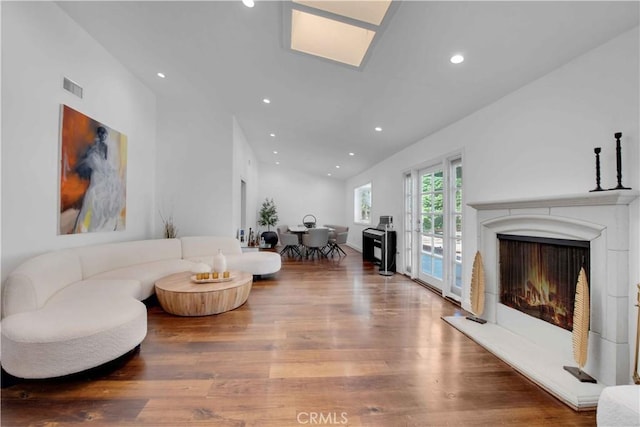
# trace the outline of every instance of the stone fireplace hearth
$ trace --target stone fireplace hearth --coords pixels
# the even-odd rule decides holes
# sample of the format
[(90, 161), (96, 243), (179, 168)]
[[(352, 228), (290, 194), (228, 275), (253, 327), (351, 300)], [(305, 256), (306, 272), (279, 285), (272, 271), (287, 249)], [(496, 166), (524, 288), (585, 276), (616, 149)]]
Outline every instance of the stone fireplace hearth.
[[(484, 258), (485, 278), (485, 310), (482, 316), (489, 323), (482, 325), (461, 318), (446, 318), (447, 321), (550, 392), (576, 409), (594, 407), (603, 386), (628, 383), (630, 375), (628, 332), (629, 288), (629, 204), (638, 197), (639, 192), (618, 190), (559, 197), (493, 202), (469, 203), (477, 210), (478, 230), (478, 249)], [(581, 383), (562, 369), (563, 365), (576, 366), (573, 360), (571, 332), (500, 303), (499, 274), (499, 234), (529, 236), (553, 239), (569, 239), (587, 241), (590, 245), (590, 274), (591, 314), (588, 361), (584, 370), (599, 381), (597, 385)]]

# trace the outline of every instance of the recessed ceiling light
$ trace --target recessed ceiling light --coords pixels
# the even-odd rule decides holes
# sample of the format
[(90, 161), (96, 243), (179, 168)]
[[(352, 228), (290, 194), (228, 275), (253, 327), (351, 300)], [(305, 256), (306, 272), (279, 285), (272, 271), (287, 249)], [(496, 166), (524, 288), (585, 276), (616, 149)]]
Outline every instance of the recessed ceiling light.
[(453, 55), (450, 59), (450, 62), (454, 64), (459, 64), (463, 62), (464, 61), (464, 57), (462, 55), (458, 54), (455, 54), (457, 55)]
[(242, 0), (242, 2), (246, 7), (251, 8), (255, 6), (254, 0)]
[(265, 98), (263, 99), (263, 103), (268, 104), (270, 104), (271, 101), (269, 100), (271, 99)]
[(335, 166), (337, 170), (338, 169), (340, 168), (340, 165), (337, 165)]
[(350, 152), (349, 151), (349, 156), (354, 156), (355, 154), (356, 153)]
[(273, 154), (278, 154), (278, 151), (273, 151)]
[(374, 130), (378, 132), (381, 132), (382, 130), (382, 128), (380, 127), (375, 127), (375, 128)]
[(157, 76), (164, 79), (166, 77), (164, 73), (160, 72), (159, 73), (158, 71)]
[(274, 164), (278, 165), (281, 163), (278, 161)]
[(327, 173), (327, 176), (332, 176), (332, 174), (331, 173)]
[(277, 135), (274, 133), (270, 133), (271, 138), (272, 137), (275, 137)]

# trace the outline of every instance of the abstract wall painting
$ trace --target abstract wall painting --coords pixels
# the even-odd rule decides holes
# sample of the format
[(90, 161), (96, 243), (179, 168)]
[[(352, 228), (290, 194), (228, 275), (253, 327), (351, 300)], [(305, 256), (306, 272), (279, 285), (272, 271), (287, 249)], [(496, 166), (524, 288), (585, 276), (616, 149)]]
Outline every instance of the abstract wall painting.
[(127, 136), (65, 105), (62, 105), (62, 119), (60, 143), (60, 199), (59, 234), (68, 234), (125, 230), (126, 220), (126, 178), (127, 156)]

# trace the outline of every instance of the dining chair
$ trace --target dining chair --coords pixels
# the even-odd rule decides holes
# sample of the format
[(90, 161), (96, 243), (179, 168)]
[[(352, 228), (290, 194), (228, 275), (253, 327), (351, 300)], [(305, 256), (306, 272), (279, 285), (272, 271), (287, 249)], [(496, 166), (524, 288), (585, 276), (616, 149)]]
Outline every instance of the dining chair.
[(338, 232), (337, 229), (333, 238), (329, 238), (328, 245), (328, 250), (326, 254), (327, 256), (331, 255), (333, 257), (334, 253), (338, 252), (338, 256), (342, 256), (339, 254), (347, 255), (345, 251), (338, 245), (347, 243), (348, 231), (349, 227), (343, 227), (347, 230)]
[(326, 256), (322, 249), (328, 244), (328, 234), (329, 230), (326, 228), (310, 228), (302, 237), (302, 242), (306, 249), (305, 251), (305, 255), (307, 258), (311, 257), (315, 254), (319, 257), (326, 257)]
[(303, 257), (298, 247), (299, 243), (298, 236), (292, 233), (288, 233), (285, 231), (289, 228), (284, 228), (287, 226), (281, 226), (277, 228), (280, 244), (285, 247), (280, 251), (281, 256), (286, 254), (292, 256), (296, 255), (299, 257)]
[(280, 234), (281, 232), (284, 233), (288, 233), (289, 227), (288, 225), (284, 224), (279, 224), (276, 228), (277, 233)]

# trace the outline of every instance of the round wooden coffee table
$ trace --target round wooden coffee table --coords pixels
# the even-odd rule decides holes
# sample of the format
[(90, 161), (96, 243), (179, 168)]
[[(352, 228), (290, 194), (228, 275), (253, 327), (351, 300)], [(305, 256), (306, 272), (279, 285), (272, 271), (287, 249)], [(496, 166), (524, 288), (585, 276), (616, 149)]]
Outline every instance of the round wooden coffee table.
[(233, 279), (225, 282), (211, 283), (194, 283), (191, 279), (193, 273), (189, 272), (176, 273), (165, 277), (155, 282), (156, 295), (162, 308), (169, 313), (182, 316), (202, 316), (220, 313), (235, 309), (245, 303), (248, 298), (252, 285), (253, 278), (252, 274), (233, 270), (230, 274)]

